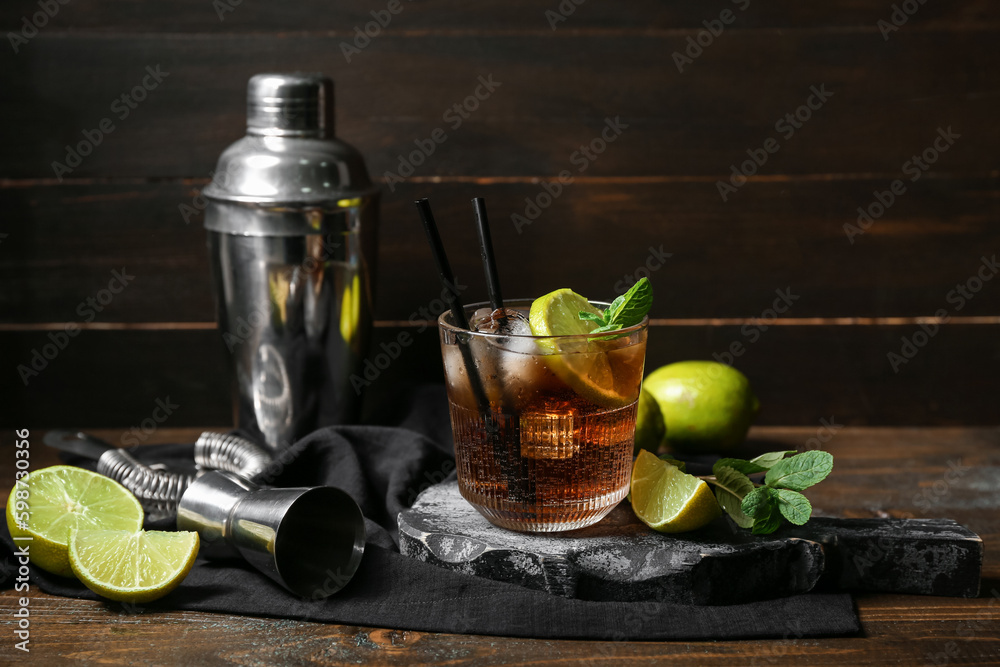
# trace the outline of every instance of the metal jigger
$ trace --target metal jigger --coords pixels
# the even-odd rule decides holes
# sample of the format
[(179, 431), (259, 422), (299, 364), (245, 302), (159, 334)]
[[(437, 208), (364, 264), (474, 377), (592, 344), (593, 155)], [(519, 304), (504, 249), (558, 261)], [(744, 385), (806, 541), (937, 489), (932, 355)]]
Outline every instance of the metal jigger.
[(329, 487), (263, 489), (243, 477), (228, 472), (211, 471), (192, 482), (180, 500), (177, 516), (177, 529), (198, 531), (201, 540), (200, 555), (212, 558), (241, 556), (258, 569), (295, 594), (312, 599), (324, 598), (343, 588), (356, 572), (362, 558), (366, 536), (363, 513), (353, 499), (340, 489)]

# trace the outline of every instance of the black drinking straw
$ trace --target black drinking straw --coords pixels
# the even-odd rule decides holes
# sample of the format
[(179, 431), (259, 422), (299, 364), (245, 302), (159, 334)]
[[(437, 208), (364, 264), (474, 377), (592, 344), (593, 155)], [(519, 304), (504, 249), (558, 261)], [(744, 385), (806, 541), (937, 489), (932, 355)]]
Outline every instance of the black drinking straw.
[[(414, 201), (426, 232), (453, 317), (457, 325), (463, 329), (471, 331), (456, 285), (439, 232), (427, 198)], [(499, 436), (501, 425), (493, 418), (490, 406), (476, 368), (470, 347), (459, 336), (457, 343), (462, 355), (474, 396), (481, 413), (486, 417), (487, 437), (503, 470), (512, 470), (510, 453), (506, 451)], [(519, 488), (524, 502), (533, 502), (534, 494), (529, 487), (525, 467), (527, 462), (517, 456), (521, 471)]]
[[(470, 325), (462, 304), (456, 284), (429, 202), (426, 198), (414, 201), (424, 227), (445, 292), (445, 298), (449, 304), (455, 324), (464, 330), (471, 331)], [(462, 340), (458, 337), (457, 344), (462, 355), (476, 403), (483, 414), (490, 415), (489, 405), (484, 388), (479, 378), (469, 345), (462, 344)]]
[(436, 263), (439, 271), (440, 278), (446, 292), (445, 297), (449, 304), (453, 318), (457, 326), (466, 330), (471, 330), (456, 284), (442, 241), (427, 198), (414, 201), (422, 222)]
[[(500, 331), (506, 325), (508, 319), (504, 308), (498, 272), (494, 254), (485, 202), (483, 198), (477, 197), (472, 200), (490, 303), (493, 310), (494, 320)], [(520, 455), (520, 432), (519, 427), (507, 426), (516, 433), (517, 453), (505, 452), (508, 466), (513, 465), (520, 470), (516, 478), (519, 482), (518, 489), (521, 499), (526, 503), (532, 503), (535, 499), (534, 489), (529, 483), (528, 459)], [(500, 391), (500, 413), (507, 413), (510, 407), (505, 404), (505, 392)], [(499, 440), (499, 424), (494, 424), (498, 440), (494, 447), (494, 452), (503, 449), (502, 444)]]
[(491, 308), (500, 313), (498, 319), (501, 326), (506, 323), (507, 318), (504, 309), (499, 277), (494, 254), (485, 202), (483, 198), (477, 197), (472, 200), (476, 220), (482, 258)]

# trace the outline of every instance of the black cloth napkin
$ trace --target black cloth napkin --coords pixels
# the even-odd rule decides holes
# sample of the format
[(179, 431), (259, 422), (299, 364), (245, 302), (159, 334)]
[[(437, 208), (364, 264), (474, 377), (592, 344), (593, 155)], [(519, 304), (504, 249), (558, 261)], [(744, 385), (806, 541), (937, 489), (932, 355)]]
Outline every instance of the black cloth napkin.
[[(689, 606), (670, 603), (585, 601), (567, 599), (513, 585), (453, 572), (399, 554), (396, 515), (411, 504), (422, 489), (444, 479), (454, 470), (450, 429), (442, 387), (423, 387), (399, 397), (381, 413), (382, 420), (395, 426), (345, 426), (320, 429), (295, 444), (258, 480), (276, 486), (332, 485), (347, 491), (358, 503), (366, 516), (368, 539), (360, 568), (345, 589), (322, 601), (305, 600), (293, 595), (241, 561), (199, 561), (178, 589), (155, 603), (119, 606), (126, 613), (178, 610), (196, 610), (412, 630), (542, 638), (624, 640), (791, 638), (856, 634), (861, 628), (849, 594), (811, 594), (730, 606)], [(91, 599), (99, 599), (78, 582), (32, 568), (31, 584), (50, 594)], [(136, 447), (132, 453), (146, 461), (191, 460), (193, 444)], [(12, 541), (4, 525), (0, 542), (0, 558), (15, 565)], [(10, 575), (1, 585), (11, 589), (15, 578)]]

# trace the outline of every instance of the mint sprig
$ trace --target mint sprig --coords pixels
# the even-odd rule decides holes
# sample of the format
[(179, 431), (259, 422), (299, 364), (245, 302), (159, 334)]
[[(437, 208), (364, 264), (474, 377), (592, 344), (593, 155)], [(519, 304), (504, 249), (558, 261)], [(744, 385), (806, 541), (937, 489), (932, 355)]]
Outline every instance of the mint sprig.
[(599, 327), (590, 333), (603, 333), (637, 325), (641, 322), (651, 308), (653, 297), (652, 288), (648, 278), (643, 277), (630, 288), (625, 294), (618, 296), (604, 312), (600, 314), (583, 311), (578, 312), (579, 319), (597, 323)]
[[(754, 534), (769, 534), (778, 529), (784, 519), (795, 525), (803, 525), (809, 520), (812, 510), (811, 504), (801, 491), (825, 479), (833, 468), (833, 457), (830, 453), (816, 450), (784, 458), (795, 451), (783, 451), (767, 453), (750, 460), (731, 458), (720, 459), (713, 466), (713, 476), (705, 479), (715, 487), (715, 495), (720, 505), (738, 526), (751, 529)], [(756, 485), (747, 475), (766, 472), (762, 485)]]

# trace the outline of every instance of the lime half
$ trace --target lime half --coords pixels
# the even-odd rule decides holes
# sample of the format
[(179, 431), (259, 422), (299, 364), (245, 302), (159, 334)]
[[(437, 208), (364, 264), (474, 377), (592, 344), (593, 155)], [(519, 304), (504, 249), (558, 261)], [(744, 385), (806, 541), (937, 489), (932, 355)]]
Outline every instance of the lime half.
[(12, 537), (32, 537), (29, 552), (30, 561), (45, 570), (63, 576), (73, 576), (68, 557), (68, 546), (71, 531), (75, 529), (116, 529), (134, 531), (141, 529), (144, 516), (142, 508), (132, 493), (116, 482), (104, 476), (78, 467), (61, 465), (36, 470), (22, 479), (13, 489), (7, 503), (7, 524)]
[(194, 563), (199, 547), (199, 535), (195, 532), (93, 530), (81, 529), (73, 532), (69, 548), (69, 559), (74, 573), (89, 589), (113, 601), (142, 603), (156, 600), (174, 590), (187, 575)]
[(643, 449), (638, 455), (633, 466), (631, 482), (631, 500), (634, 512), (641, 521), (655, 530), (664, 533), (674, 533), (690, 531), (704, 526), (721, 515), (721, 508), (706, 482), (692, 475), (687, 474), (648, 451)]
[[(540, 347), (548, 353), (545, 358), (552, 371), (580, 395), (598, 405), (608, 408), (619, 408), (629, 404), (634, 398), (634, 386), (622, 391), (617, 385), (608, 355), (593, 341), (584, 339), (558, 344), (554, 341), (542, 341)], [(571, 336), (591, 333), (597, 326), (595, 322), (579, 319), (579, 312), (583, 311), (601, 315), (601, 311), (589, 303), (587, 299), (567, 288), (563, 288), (540, 297), (533, 302), (529, 312), (529, 323), (533, 336)]]

